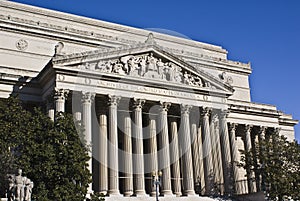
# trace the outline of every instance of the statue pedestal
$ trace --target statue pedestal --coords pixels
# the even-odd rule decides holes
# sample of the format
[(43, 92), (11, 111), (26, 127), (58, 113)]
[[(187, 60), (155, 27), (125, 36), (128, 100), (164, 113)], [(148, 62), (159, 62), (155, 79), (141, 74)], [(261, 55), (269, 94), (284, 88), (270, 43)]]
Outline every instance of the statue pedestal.
[(0, 198), (0, 201), (7, 201), (9, 199), (7, 198)]

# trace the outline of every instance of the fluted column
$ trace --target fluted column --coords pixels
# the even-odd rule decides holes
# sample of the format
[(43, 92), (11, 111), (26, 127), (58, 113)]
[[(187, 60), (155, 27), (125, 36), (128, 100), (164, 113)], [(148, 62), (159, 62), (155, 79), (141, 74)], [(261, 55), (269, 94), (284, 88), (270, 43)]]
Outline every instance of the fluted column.
[[(195, 183), (196, 185), (200, 185), (200, 167), (199, 146), (197, 137), (198, 133), (198, 126), (196, 122), (195, 121), (196, 119), (191, 118), (192, 120), (191, 128), (191, 132), (192, 150), (193, 159), (194, 175)], [(195, 190), (199, 190), (201, 189), (197, 189)], [(198, 193), (200, 192), (195, 192)], [(202, 147), (202, 144), (201, 145)]]
[(213, 187), (213, 180), (214, 174), (212, 156), (211, 137), (209, 121), (209, 117), (211, 110), (210, 108), (203, 108), (202, 112), (202, 116), (203, 140), (203, 152), (205, 159), (204, 165), (205, 181), (205, 188), (206, 192), (204, 192), (208, 195), (210, 195)]
[(227, 195), (232, 193), (232, 180), (231, 176), (232, 170), (230, 144), (228, 130), (227, 122), (226, 118), (227, 118), (228, 111), (224, 110), (220, 112), (220, 136), (222, 159), (223, 168), (224, 188), (224, 193), (227, 194)]
[(171, 125), (171, 130), (170, 134), (171, 134), (170, 138), (171, 140), (170, 145), (170, 150), (171, 156), (170, 154), (170, 159), (173, 164), (172, 165), (172, 171), (174, 179), (173, 182), (174, 193), (176, 196), (180, 196), (182, 195), (181, 190), (181, 181), (180, 170), (179, 151), (178, 135), (177, 128), (177, 123), (175, 120), (171, 122), (170, 127)]
[(107, 134), (107, 116), (105, 108), (105, 109), (100, 107), (106, 106), (103, 104), (99, 104), (97, 114), (98, 114), (99, 128), (99, 174), (99, 192), (104, 194), (105, 195), (107, 194), (108, 186), (108, 167), (107, 142), (108, 137)]
[(235, 185), (235, 192), (238, 194), (240, 194), (240, 189), (239, 189), (237, 181), (239, 180), (239, 173), (238, 166), (237, 166), (239, 162), (238, 153), (238, 151), (236, 143), (236, 136), (235, 131), (236, 133), (236, 128), (237, 124), (233, 123), (230, 123), (229, 126), (229, 131), (230, 141), (232, 152), (232, 161), (233, 177)]
[(133, 105), (134, 111), (133, 109), (134, 115), (134, 130), (135, 144), (134, 149), (135, 153), (134, 162), (135, 180), (135, 184), (136, 190), (135, 188), (135, 193), (137, 196), (141, 196), (145, 195), (145, 185), (144, 170), (144, 166), (143, 145), (143, 138), (142, 117), (142, 106), (144, 105), (145, 101), (146, 100), (138, 99), (134, 99), (133, 101)]
[(197, 190), (200, 192), (196, 192), (202, 195), (205, 193), (205, 181), (204, 166), (204, 162), (202, 138), (202, 127), (201, 125), (198, 129), (197, 136), (198, 151), (199, 159), (199, 176), (200, 177), (196, 178), (196, 182), (200, 189)]
[(109, 194), (112, 195), (118, 195), (120, 194), (119, 189), (119, 173), (118, 152), (118, 138), (117, 117), (117, 107), (120, 100), (120, 97), (114, 96), (109, 96), (109, 103), (108, 101), (109, 107), (109, 142), (110, 142), (108, 146), (108, 162), (110, 170), (109, 173)]
[[(149, 141), (150, 157), (150, 161), (149, 161), (151, 168), (151, 173), (155, 172), (156, 174), (158, 171), (158, 164), (157, 147), (157, 142), (156, 135), (157, 137), (156, 128), (156, 121), (154, 117), (152, 116), (150, 116), (149, 125)], [(152, 185), (151, 196), (156, 196), (156, 192), (155, 185)]]
[(159, 148), (161, 151), (161, 155), (159, 155), (159, 167), (162, 168), (162, 194), (165, 195), (172, 195), (171, 182), (170, 160), (169, 143), (168, 127), (167, 112), (171, 104), (166, 102), (162, 102), (160, 106), (159, 128), (160, 134), (161, 132), (159, 143)]
[(125, 153), (124, 160), (124, 167), (125, 177), (124, 194), (127, 198), (127, 196), (131, 196), (133, 193), (133, 176), (132, 157), (132, 149), (131, 130), (131, 119), (129, 115), (130, 114), (125, 114), (124, 119), (124, 155)]
[(68, 95), (69, 91), (65, 89), (58, 89), (56, 88), (54, 92), (54, 98), (55, 106), (55, 110), (56, 114), (58, 112), (65, 112), (65, 102)]
[[(88, 152), (90, 159), (88, 162), (88, 168), (91, 174), (92, 172), (92, 125), (91, 110), (91, 106), (94, 99), (95, 95), (94, 93), (87, 92), (83, 92), (82, 95), (82, 121), (84, 128), (84, 137), (86, 145), (89, 148), (89, 152)], [(88, 194), (92, 192), (92, 184), (89, 184), (88, 190)]]
[(219, 193), (222, 194), (224, 193), (224, 189), (222, 185), (224, 182), (223, 176), (222, 161), (221, 151), (220, 138), (219, 120), (219, 116), (217, 115), (215, 115), (214, 118), (214, 137), (215, 155), (216, 153), (215, 159), (215, 163), (217, 163), (216, 172), (216, 179), (215, 181), (217, 182), (218, 186)]
[[(265, 136), (267, 128), (267, 127), (262, 126), (260, 127), (259, 128), (258, 134), (259, 142), (259, 161), (261, 170), (263, 168), (264, 168), (265, 163), (263, 155), (265, 154), (265, 145), (264, 147), (265, 140)], [(260, 184), (259, 188), (260, 188), (259, 190), (263, 191), (267, 190), (265, 188), (265, 176), (264, 171), (260, 171), (261, 181), (260, 180), (259, 182), (260, 178), (258, 178), (258, 183)]]
[[(253, 127), (253, 125), (245, 125), (245, 149), (246, 153), (248, 153), (252, 152), (251, 137), (251, 131)], [(248, 189), (249, 193), (251, 193), (255, 192), (254, 178), (254, 172), (250, 169), (252, 168), (248, 167), (247, 170)], [(251, 158), (248, 155), (246, 158), (246, 162), (250, 163)]]
[(189, 195), (195, 195), (194, 187), (193, 170), (193, 166), (191, 148), (190, 131), (190, 127), (189, 114), (192, 107), (193, 106), (187, 105), (181, 105), (181, 114), (180, 135), (180, 145), (182, 156), (182, 165), (183, 171), (182, 169), (184, 194)]

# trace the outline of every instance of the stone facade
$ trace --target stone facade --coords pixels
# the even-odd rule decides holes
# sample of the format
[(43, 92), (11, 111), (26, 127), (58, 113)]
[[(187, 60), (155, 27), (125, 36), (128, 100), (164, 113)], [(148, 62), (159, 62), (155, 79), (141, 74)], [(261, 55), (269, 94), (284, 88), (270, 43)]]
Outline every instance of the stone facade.
[(144, 197), (156, 195), (152, 182), (151, 172), (162, 171), (160, 194), (165, 197), (186, 196), (238, 193), (243, 194), (260, 191), (260, 182), (253, 173), (237, 167), (236, 163), (240, 158), (239, 149), (251, 150), (256, 141), (265, 139), (269, 132), (279, 132), (290, 140), (294, 139), (294, 125), (298, 122), (291, 117), (277, 110), (275, 106), (251, 102), (249, 84), (250, 64), (227, 60), (227, 51), (222, 47), (134, 28), (1, 0), (0, 9), (1, 45), (0, 50), (0, 98), (6, 98), (12, 93), (17, 93), (24, 102), (34, 105), (43, 103), (50, 118), (54, 120), (56, 112), (63, 111), (73, 113), (75, 118), (82, 121), (85, 127), (85, 141), (91, 145), (89, 168), (93, 175), (93, 184), (89, 186), (89, 191), (102, 192), (116, 199), (131, 196)]

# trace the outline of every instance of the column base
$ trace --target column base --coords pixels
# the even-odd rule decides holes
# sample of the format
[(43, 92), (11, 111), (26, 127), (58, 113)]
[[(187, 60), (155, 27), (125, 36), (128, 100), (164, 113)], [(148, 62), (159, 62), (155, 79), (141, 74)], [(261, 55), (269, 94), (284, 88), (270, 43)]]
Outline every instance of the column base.
[(186, 190), (185, 193), (186, 196), (197, 196), (194, 190)]
[(175, 196), (172, 192), (171, 190), (162, 190), (162, 195), (165, 197), (174, 197)]
[(173, 193), (177, 196), (175, 197), (179, 197), (183, 194), (180, 192), (175, 192)]
[(146, 194), (145, 190), (136, 190), (135, 192), (135, 196), (138, 197), (148, 197), (150, 196)]
[(120, 197), (123, 195), (121, 195), (119, 190), (109, 190), (108, 193), (110, 197)]
[(129, 197), (133, 195), (133, 191), (126, 191), (128, 192), (124, 192), (124, 197)]
[(156, 197), (156, 191), (152, 191), (150, 194), (151, 197)]

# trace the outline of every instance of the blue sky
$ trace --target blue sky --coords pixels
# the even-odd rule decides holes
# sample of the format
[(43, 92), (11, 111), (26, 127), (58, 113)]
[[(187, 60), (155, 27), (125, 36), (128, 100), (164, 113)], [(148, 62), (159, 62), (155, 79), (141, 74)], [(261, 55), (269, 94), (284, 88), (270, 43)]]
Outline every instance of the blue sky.
[[(191, 0), (184, 1), (168, 0), (154, 0), (150, 1), (138, 0), (111, 0), (107, 1), (93, 0), (14, 0), (14, 1), (61, 11), (131, 26), (142, 28), (158, 28), (171, 30), (187, 36), (192, 39), (222, 46), (229, 51), (228, 58), (232, 60), (236, 60), (246, 62), (251, 61), (253, 72), (250, 78), (250, 84), (252, 91), (252, 101), (276, 105), (280, 111), (281, 110), (288, 114), (292, 114), (295, 119), (300, 119), (300, 89), (300, 0), (294, 0)], [(300, 142), (300, 125), (296, 127), (296, 137)]]

